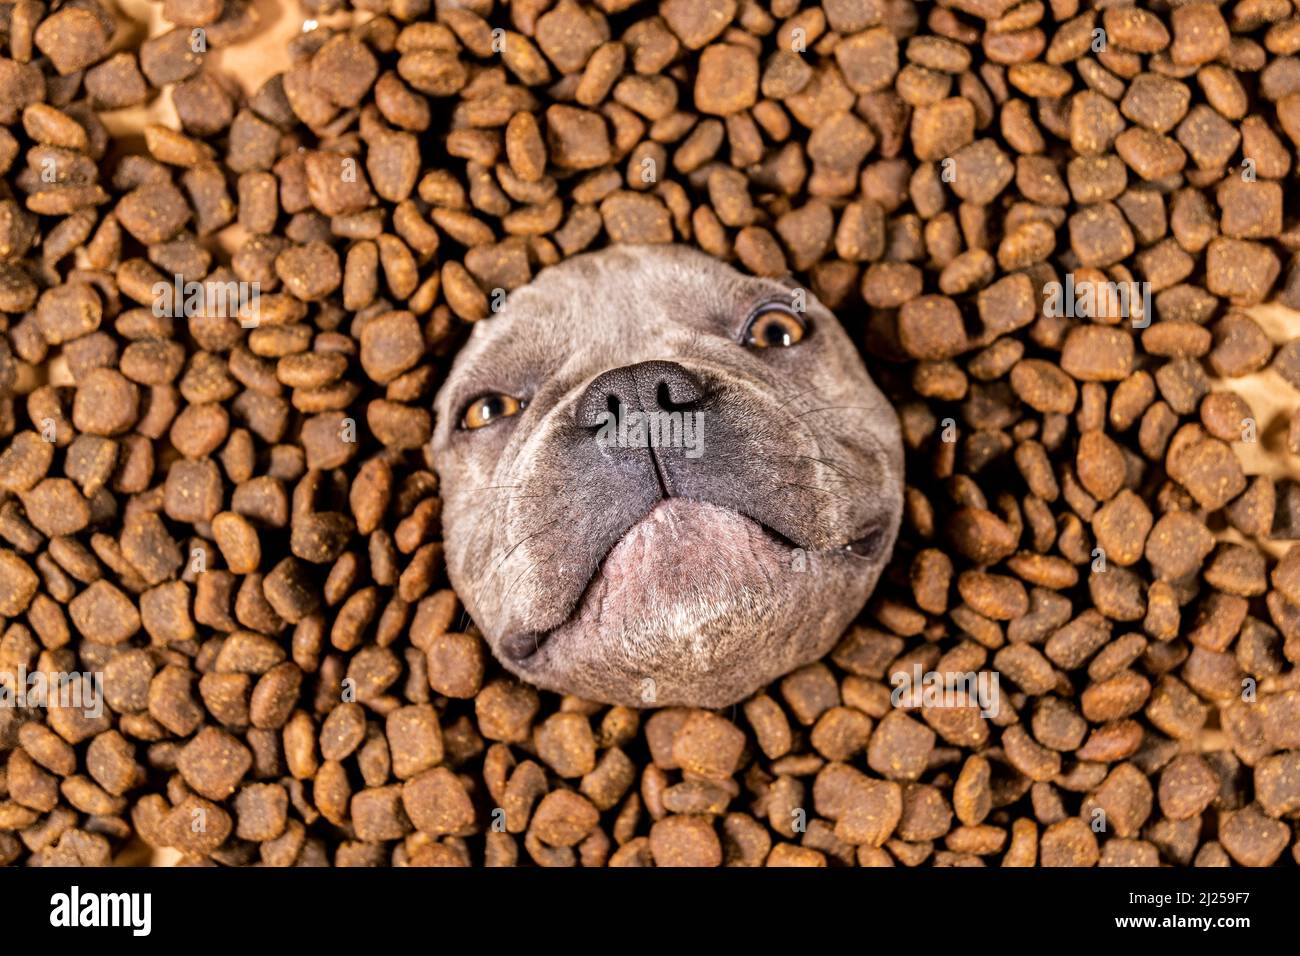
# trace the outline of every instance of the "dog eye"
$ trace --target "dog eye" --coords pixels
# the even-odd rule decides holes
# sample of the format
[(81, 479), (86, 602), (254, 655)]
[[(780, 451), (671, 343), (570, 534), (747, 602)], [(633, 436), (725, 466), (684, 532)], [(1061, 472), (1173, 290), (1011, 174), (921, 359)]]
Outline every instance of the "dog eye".
[(793, 346), (802, 340), (808, 329), (803, 318), (788, 307), (779, 303), (769, 303), (757, 309), (748, 322), (744, 337), (745, 343), (756, 348), (781, 348)]
[(461, 427), (471, 431), (491, 425), (499, 419), (511, 417), (519, 413), (524, 407), (521, 401), (509, 395), (495, 393), (477, 398), (467, 407), (462, 418)]

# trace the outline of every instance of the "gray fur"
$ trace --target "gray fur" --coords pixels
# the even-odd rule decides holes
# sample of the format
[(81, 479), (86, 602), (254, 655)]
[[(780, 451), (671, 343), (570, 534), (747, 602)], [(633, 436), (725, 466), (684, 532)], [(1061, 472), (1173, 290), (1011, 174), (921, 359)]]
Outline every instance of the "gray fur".
[[(753, 307), (773, 299), (791, 302), (788, 284), (752, 278), (688, 247), (617, 246), (551, 266), (510, 296), (499, 314), (475, 327), (437, 396), (433, 456), (442, 483), (444, 536), (449, 579), (503, 665), (534, 685), (605, 703), (725, 707), (828, 651), (864, 605), (893, 546), (901, 515), (903, 464), (898, 422), (836, 318), (807, 292), (808, 336), (790, 348), (752, 349), (740, 341)], [(657, 360), (677, 363), (702, 386), (703, 454), (603, 445), (579, 421), (579, 401), (599, 374)], [(460, 428), (464, 408), (479, 395), (499, 391), (527, 401), (522, 413), (475, 431)], [(654, 382), (633, 371), (625, 386), (651, 402)], [(866, 558), (846, 551), (845, 544), (874, 533), (877, 547)]]

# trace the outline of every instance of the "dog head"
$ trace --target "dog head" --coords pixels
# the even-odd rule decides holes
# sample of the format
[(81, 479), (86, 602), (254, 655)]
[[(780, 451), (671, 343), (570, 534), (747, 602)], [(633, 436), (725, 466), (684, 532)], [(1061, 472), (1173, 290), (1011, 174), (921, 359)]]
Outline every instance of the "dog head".
[(747, 277), (702, 253), (683, 247), (618, 246), (553, 265), (510, 296), (497, 316), (476, 326), (437, 395), (433, 458), (442, 483), (444, 540), (449, 578), (496, 655), (511, 672), (538, 686), (606, 703), (719, 707), (733, 703), (783, 674), (826, 653), (864, 605), (892, 549), (901, 515), (903, 462), (898, 422), (836, 318), (807, 292), (773, 280)]

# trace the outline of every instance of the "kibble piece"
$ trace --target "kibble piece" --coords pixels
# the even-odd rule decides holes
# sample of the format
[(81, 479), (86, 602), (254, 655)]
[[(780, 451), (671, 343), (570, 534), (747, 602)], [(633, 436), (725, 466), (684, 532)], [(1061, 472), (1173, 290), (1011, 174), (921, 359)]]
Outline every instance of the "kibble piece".
[(362, 329), (361, 344), (361, 361), (366, 373), (375, 381), (385, 385), (417, 363), (422, 356), (424, 344), (418, 323), (410, 312), (390, 312), (369, 320)]
[(36, 323), (43, 337), (52, 345), (62, 344), (95, 331), (101, 323), (103, 313), (101, 299), (92, 286), (84, 281), (72, 281), (52, 288), (43, 293), (37, 304)]
[(1041, 865), (1048, 867), (1068, 866), (1073, 867), (1096, 865), (1100, 858), (1100, 853), (1095, 835), (1085, 821), (1075, 816), (1049, 826), (1040, 839), (1040, 853)]
[(1131, 566), (1142, 557), (1146, 541), (1154, 521), (1147, 504), (1135, 493), (1125, 488), (1103, 505), (1094, 515), (1092, 523), (1098, 546), (1103, 550), (1107, 560), (1124, 567)]
[(69, 605), (69, 613), (74, 625), (81, 634), (95, 642), (113, 645), (123, 643), (135, 634), (141, 626), (141, 618), (136, 606), (123, 592), (108, 581), (102, 579), (95, 582), (75, 597)]
[(883, 718), (871, 736), (866, 760), (871, 768), (886, 777), (899, 780), (917, 780), (925, 768), (935, 741), (935, 732), (898, 711), (893, 711)]
[(749, 108), (756, 102), (759, 83), (759, 61), (751, 49), (734, 44), (722, 43), (706, 47), (700, 55), (694, 95), (696, 108), (703, 113), (724, 116)]
[(103, 20), (91, 9), (77, 7), (62, 9), (41, 21), (34, 34), (35, 45), (51, 60), (60, 75), (72, 74), (97, 62), (107, 51), (108, 34)]
[(28, 606), (36, 592), (40, 582), (36, 573), (22, 557), (8, 549), (0, 549), (0, 616), (14, 618), (21, 614)]
[(416, 829), (431, 836), (438, 836), (463, 833), (474, 824), (475, 814), (472, 802), (461, 781), (452, 771), (444, 767), (437, 767), (425, 771), (407, 781), (401, 789), (401, 802), (406, 814)]
[(704, 712), (694, 712), (674, 735), (672, 749), (674, 760), (683, 770), (703, 776), (725, 779), (735, 773), (744, 745), (744, 734), (727, 720)]
[(759, 746), (769, 759), (776, 759), (788, 752), (793, 742), (789, 723), (784, 713), (773, 699), (764, 694), (753, 698), (744, 705), (744, 713), (758, 741)]
[(546, 794), (536, 808), (530, 830), (544, 843), (552, 847), (572, 847), (587, 836), (597, 824), (599, 817), (598, 811), (586, 798), (570, 790), (556, 790)]
[(1229, 299), (1235, 304), (1247, 305), (1261, 302), (1269, 293), (1280, 273), (1281, 265), (1276, 254), (1266, 245), (1251, 241), (1221, 237), (1212, 241), (1207, 249), (1206, 270), (1206, 282), (1210, 292)]
[(964, 328), (959, 310), (952, 300), (943, 296), (924, 296), (908, 301), (899, 313), (899, 340), (905, 350), (914, 357), (925, 359), (946, 359), (961, 353), (966, 347)]
[(548, 136), (548, 151), (554, 162), (561, 167), (576, 170), (592, 169), (604, 165), (612, 157), (606, 122), (600, 114), (574, 107), (556, 104), (547, 110), (546, 121)]
[(1264, 815), (1253, 804), (1243, 809), (1230, 813), (1220, 827), (1219, 838), (1223, 846), (1236, 862), (1245, 866), (1269, 866), (1280, 856), (1287, 843), (1289, 832), (1285, 824)]
[(818, 663), (805, 666), (782, 679), (780, 686), (782, 695), (797, 721), (806, 726), (812, 725), (823, 712), (839, 703), (839, 692), (833, 675), (825, 665)]
[(198, 793), (213, 800), (222, 800), (233, 794), (252, 764), (252, 754), (240, 741), (224, 731), (211, 727), (205, 727), (180, 752), (177, 758), (177, 766), (188, 785)]
[(366, 46), (355, 37), (345, 34), (339, 34), (327, 41), (312, 57), (311, 73), (313, 86), (340, 107), (356, 107), (373, 84), (378, 72), (377, 62)]
[(715, 867), (721, 865), (723, 856), (721, 843), (709, 820), (703, 817), (691, 815), (673, 815), (657, 821), (650, 830), (650, 851), (656, 866), (671, 867)]
[(273, 841), (280, 837), (288, 824), (288, 793), (282, 785), (273, 783), (255, 783), (243, 786), (236, 796), (234, 802), (236, 817), (236, 834), (239, 838), (256, 842)]
[(588, 719), (581, 713), (559, 713), (551, 716), (536, 729), (534, 736), (538, 756), (545, 762), (561, 777), (581, 777), (594, 770), (596, 762), (596, 742)]
[(499, 679), (491, 682), (475, 697), (475, 709), (478, 719), (480, 731), (487, 739), (518, 743), (528, 739), (531, 721), (540, 704), (537, 693), (531, 688), (513, 681)]
[(861, 94), (873, 93), (884, 89), (892, 83), (899, 70), (898, 42), (892, 31), (883, 26), (874, 26), (843, 39), (835, 47), (835, 59), (847, 84), (853, 92)]
[(475, 696), (481, 686), (485, 668), (485, 656), (482, 642), (472, 635), (457, 633), (445, 633), (431, 639), (426, 651), (428, 679), (431, 688), (447, 697), (468, 698)]
[(98, 368), (90, 372), (78, 386), (73, 406), (73, 423), (79, 430), (90, 434), (110, 436), (123, 433), (137, 421), (139, 402), (137, 387), (118, 371), (107, 368)]
[(1190, 819), (1202, 812), (1213, 800), (1219, 791), (1219, 779), (1210, 766), (1201, 755), (1186, 754), (1178, 756), (1166, 766), (1161, 773), (1159, 785), (1159, 797), (1161, 809), (1167, 818), (1174, 820)]
[(1300, 778), (1296, 775), (1300, 769), (1297, 764), (1300, 756), (1295, 750), (1267, 757), (1257, 765), (1254, 772), (1255, 794), (1262, 809), (1271, 817), (1286, 817), (1294, 813), (1300, 803), (1300, 790), (1297, 782)]
[(1105, 202), (1089, 206), (1069, 217), (1070, 246), (1084, 265), (1096, 267), (1110, 266), (1132, 254), (1135, 248), (1135, 241), (1131, 231), (1119, 208), (1111, 203)]
[(1134, 348), (1132, 336), (1122, 329), (1093, 325), (1081, 325), (1072, 329), (1065, 339), (1060, 360), (1061, 368), (1079, 381), (1119, 381), (1128, 377), (1132, 370), (1134, 359)]
[(193, 523), (210, 521), (221, 510), (224, 494), (222, 479), (216, 464), (210, 460), (174, 462), (168, 471), (164, 496), (164, 511), (172, 520)]
[(358, 838), (371, 842), (400, 839), (410, 830), (411, 824), (403, 808), (402, 788), (396, 785), (364, 789), (353, 795), (350, 806), (350, 815)]

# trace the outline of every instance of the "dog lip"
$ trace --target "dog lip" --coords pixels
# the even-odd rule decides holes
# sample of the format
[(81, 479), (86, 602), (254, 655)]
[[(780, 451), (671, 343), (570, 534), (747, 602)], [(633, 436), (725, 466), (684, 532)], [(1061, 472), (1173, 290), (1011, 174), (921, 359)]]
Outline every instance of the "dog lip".
[[(701, 504), (716, 504), (708, 501), (668, 495), (661, 497), (642, 515), (628, 524), (610, 543), (593, 565), (592, 570), (572, 604), (559, 622), (543, 630), (522, 630), (509, 633), (499, 640), (499, 649), (502, 655), (517, 664), (522, 664), (535, 657), (549, 638), (574, 620), (580, 612), (590, 590), (603, 571), (608, 559), (616, 547), (657, 511), (675, 501), (696, 501)], [(753, 514), (720, 505), (715, 505), (753, 523), (768, 537), (784, 548), (804, 551), (829, 557), (843, 555), (854, 561), (866, 561), (878, 558), (886, 533), (884, 526), (871, 527), (864, 534), (841, 545), (833, 545), (817, 548), (798, 543)]]
[[(507, 634), (498, 642), (501, 655), (517, 665), (526, 666), (531, 660), (535, 660), (549, 638), (572, 622), (580, 613), (590, 591), (604, 569), (608, 559), (616, 547), (657, 511), (675, 501), (697, 501), (677, 496), (660, 497), (643, 515), (633, 521), (613, 540), (595, 563), (590, 575), (562, 620), (545, 630), (523, 630)], [(877, 556), (880, 544), (885, 535), (883, 527), (875, 527), (861, 537), (842, 545), (822, 548), (809, 548), (792, 540), (761, 519), (751, 514), (717, 505), (754, 524), (767, 536), (783, 547), (792, 550), (804, 550), (829, 556), (843, 554), (852, 554), (851, 560), (866, 560)], [(714, 504), (700, 499), (700, 504)]]
[(520, 663), (540, 651), (542, 643), (550, 632), (521, 631), (510, 634), (501, 639), (499, 643), (499, 650), (503, 656), (516, 663)]
[[(638, 527), (658, 510), (673, 501), (697, 501), (686, 497), (668, 495), (661, 497), (642, 515), (633, 521), (612, 541), (594, 564), (592, 571), (564, 618), (553, 626), (543, 631), (525, 630), (508, 634), (499, 641), (499, 652), (513, 663), (523, 665), (538, 654), (547, 640), (570, 623), (578, 616), (593, 585), (597, 581), (614, 549)], [(755, 524), (766, 535), (782, 546), (793, 550), (801, 547), (766, 523), (750, 514), (727, 508), (732, 513)], [(701, 499), (700, 504), (714, 504)]]

